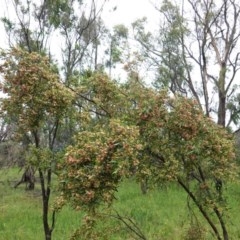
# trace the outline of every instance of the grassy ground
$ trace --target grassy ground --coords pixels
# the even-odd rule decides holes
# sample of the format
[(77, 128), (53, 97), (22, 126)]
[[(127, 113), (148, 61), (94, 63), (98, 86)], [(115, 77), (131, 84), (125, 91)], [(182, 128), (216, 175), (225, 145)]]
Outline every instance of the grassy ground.
[[(23, 184), (16, 189), (12, 187), (16, 181), (20, 179), (21, 174), (18, 169), (12, 169), (10, 170), (1, 170), (0, 173), (0, 240), (40, 240), (44, 239), (44, 235), (42, 223), (42, 212), (41, 205), (42, 207), (40, 186), (37, 184), (34, 191), (25, 191), (25, 185)], [(81, 221), (81, 217), (79, 213), (75, 213), (70, 209), (66, 207), (56, 216), (56, 228), (53, 234), (53, 239), (60, 240), (65, 240), (70, 238), (71, 234), (79, 225)]]
[[(175, 185), (173, 185), (150, 192), (146, 195), (142, 195), (139, 186), (133, 182), (129, 181), (122, 184), (117, 195), (118, 200), (114, 205), (114, 209), (123, 216), (129, 217), (135, 221), (148, 240), (179, 240), (186, 239), (187, 232), (191, 231), (191, 236), (196, 235), (197, 231), (193, 225), (190, 229), (190, 218), (188, 208), (186, 201), (187, 197), (185, 193)], [(41, 215), (41, 199), (39, 186), (32, 192), (25, 191), (23, 185), (16, 189), (13, 188), (14, 182), (20, 178), (21, 175), (16, 168), (9, 170), (0, 170), (0, 240), (40, 240), (44, 239)], [(81, 213), (72, 211), (69, 207), (65, 207), (57, 216), (56, 228), (53, 233), (53, 240), (67, 240), (78, 226), (81, 222)], [(240, 230), (239, 225), (240, 219), (239, 215), (240, 209), (240, 185), (236, 184), (232, 184), (227, 188), (228, 196), (228, 200), (230, 208), (228, 214), (228, 227), (230, 234), (230, 239), (234, 240), (240, 239)], [(108, 230), (101, 230), (106, 232), (107, 238), (111, 240), (132, 239), (136, 239), (130, 232), (126, 230), (126, 227), (113, 217), (107, 216), (99, 226), (100, 230), (104, 228)], [(209, 229), (200, 216), (198, 217), (203, 231), (203, 235), (206, 240), (214, 239)], [(112, 226), (117, 231), (107, 232)], [(194, 212), (199, 216), (198, 211)]]

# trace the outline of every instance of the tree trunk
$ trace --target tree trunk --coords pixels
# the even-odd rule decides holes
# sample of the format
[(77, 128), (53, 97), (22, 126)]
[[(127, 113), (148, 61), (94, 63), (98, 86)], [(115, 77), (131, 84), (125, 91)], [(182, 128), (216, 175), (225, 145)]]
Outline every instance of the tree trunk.
[(221, 64), (221, 69), (219, 75), (218, 85), (219, 97), (218, 114), (218, 124), (224, 127), (225, 127), (226, 115), (226, 95), (225, 88), (226, 70), (226, 64), (227, 63), (223, 62)]
[(17, 188), (20, 184), (25, 183), (26, 183), (26, 190), (34, 190), (35, 185), (35, 181), (34, 170), (32, 166), (28, 166), (24, 171), (23, 176), (22, 174), (21, 180), (14, 185), (14, 188)]
[[(199, 202), (194, 195), (190, 190), (180, 178), (178, 178), (178, 182), (182, 188), (186, 191), (188, 195), (193, 201), (196, 205), (203, 216), (211, 227), (214, 232), (215, 235), (218, 240), (222, 240), (222, 239), (218, 230), (216, 226), (213, 221), (212, 221), (210, 217), (204, 209), (204, 208), (200, 202), (199, 204)], [(224, 240), (228, 240), (228, 238), (224, 238)]]
[(226, 97), (224, 92), (220, 91), (219, 92), (219, 99), (218, 114), (218, 124), (224, 127), (225, 127), (226, 115)]
[[(50, 187), (48, 183), (46, 187), (45, 184), (45, 182), (44, 175), (41, 169), (39, 169), (39, 174), (41, 186), (42, 193), (43, 215), (42, 215), (44, 230), (45, 236), (45, 240), (51, 240), (52, 232), (54, 224), (54, 213), (53, 216), (52, 222), (53, 220), (52, 228), (50, 228), (48, 221), (49, 207), (50, 189)], [(51, 170), (48, 170), (48, 181), (49, 183), (49, 178), (51, 178)]]
[(221, 214), (217, 208), (214, 208), (214, 212), (215, 212), (218, 218), (222, 229), (223, 235), (223, 239), (225, 240), (229, 240), (228, 234), (225, 223)]

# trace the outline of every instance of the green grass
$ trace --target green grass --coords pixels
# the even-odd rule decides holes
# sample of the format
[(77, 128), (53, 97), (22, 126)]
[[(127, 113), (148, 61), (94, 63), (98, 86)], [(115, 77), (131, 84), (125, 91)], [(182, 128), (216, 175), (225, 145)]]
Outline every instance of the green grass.
[[(166, 187), (151, 191), (146, 195), (142, 195), (140, 188), (134, 181), (125, 181), (121, 186), (117, 195), (117, 200), (114, 205), (114, 209), (124, 217), (131, 218), (142, 231), (148, 240), (180, 240), (184, 239), (190, 226), (190, 217), (187, 204), (186, 205), (187, 196), (178, 186), (173, 184)], [(14, 182), (20, 178), (21, 175), (16, 168), (9, 170), (0, 170), (0, 240), (40, 240), (44, 239), (41, 215), (41, 198), (39, 184), (34, 191), (24, 191), (24, 185), (20, 185), (17, 189), (13, 189)], [(55, 229), (53, 233), (53, 240), (65, 240), (69, 239), (72, 233), (78, 228), (81, 223), (81, 212), (75, 212), (66, 206), (57, 216)], [(231, 240), (240, 239), (240, 230), (239, 225), (240, 219), (239, 215), (240, 209), (240, 184), (230, 184), (227, 190), (229, 207), (228, 216), (228, 228)], [(107, 216), (98, 226), (99, 230), (106, 233), (105, 239), (115, 240), (128, 239), (136, 239), (130, 231), (122, 224), (112, 216), (114, 212)], [(209, 228), (195, 208), (195, 213), (198, 217), (200, 223), (206, 240), (214, 239)]]
[[(40, 240), (44, 239), (44, 235), (42, 221), (42, 212), (41, 205), (42, 207), (40, 186), (37, 183), (35, 191), (25, 191), (25, 185), (23, 184), (16, 189), (13, 188), (14, 182), (20, 179), (21, 175), (17, 169), (12, 169), (10, 170), (1, 170), (0, 173), (0, 240)], [(53, 233), (53, 239), (60, 240), (65, 240), (70, 238), (72, 232), (78, 227), (81, 222), (81, 218), (80, 214), (73, 211), (70, 208), (66, 207), (56, 216), (56, 227)]]
[(185, 198), (185, 193), (180, 191), (177, 187), (173, 185), (168, 188), (159, 189), (158, 191), (151, 191), (146, 195), (142, 195), (139, 186), (132, 182), (128, 182), (121, 187), (118, 196), (118, 200), (115, 205), (119, 212), (134, 219), (139, 226), (145, 234), (148, 239), (176, 239), (181, 231), (181, 226), (183, 225), (183, 221), (186, 217)]

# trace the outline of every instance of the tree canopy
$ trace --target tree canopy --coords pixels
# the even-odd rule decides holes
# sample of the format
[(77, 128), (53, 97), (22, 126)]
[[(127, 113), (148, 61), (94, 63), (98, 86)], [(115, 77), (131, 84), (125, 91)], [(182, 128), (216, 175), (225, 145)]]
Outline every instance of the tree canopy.
[[(231, 128), (239, 125), (239, 96), (237, 79), (239, 67), (239, 18), (240, 10), (238, 1), (220, 1), (216, 3), (212, 0), (194, 1), (188, 0), (185, 5), (166, 0), (154, 6), (160, 17), (158, 29), (152, 33), (147, 27), (147, 19), (143, 18), (135, 21), (130, 29), (120, 24), (109, 30), (100, 15), (108, 1), (59, 1), (12, 1), (13, 16), (2, 18), (8, 40), (8, 47), (1, 51), (0, 72), (1, 76), (0, 91), (5, 94), (0, 100), (0, 142), (15, 141), (22, 147), (26, 172), (31, 169), (33, 174), (37, 171), (39, 175), (42, 197), (43, 226), (46, 240), (50, 240), (55, 226), (55, 217), (59, 209), (68, 203), (76, 210), (86, 212), (85, 225), (72, 236), (92, 239), (100, 237), (94, 233), (95, 222), (104, 216), (103, 212), (112, 206), (117, 189), (124, 179), (129, 178), (145, 185), (145, 191), (161, 184), (170, 183), (178, 184), (187, 194), (209, 225), (215, 237), (219, 240), (229, 240), (229, 235), (225, 217), (226, 205), (223, 185), (229, 181), (238, 179), (239, 170), (235, 155), (235, 144)], [(50, 210), (50, 201), (53, 173), (57, 176), (58, 185), (56, 205)], [(57, 55), (53, 50), (53, 45), (49, 39), (57, 39), (62, 44)], [(124, 74), (117, 76), (113, 74), (115, 68), (119, 72), (119, 66)]]

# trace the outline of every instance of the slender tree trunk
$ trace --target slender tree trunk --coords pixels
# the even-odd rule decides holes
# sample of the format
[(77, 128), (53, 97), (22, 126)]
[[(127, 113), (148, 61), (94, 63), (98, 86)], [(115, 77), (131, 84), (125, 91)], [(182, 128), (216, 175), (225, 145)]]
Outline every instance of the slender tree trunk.
[(219, 92), (219, 99), (218, 114), (218, 124), (223, 126), (224, 127), (225, 127), (226, 115), (226, 97), (224, 92), (220, 91)]
[[(210, 218), (206, 211), (204, 210), (203, 206), (199, 203), (194, 195), (190, 190), (184, 183), (180, 178), (178, 178), (178, 182), (180, 185), (187, 193), (196, 205), (201, 213), (202, 213), (203, 216), (211, 227), (214, 232), (215, 235), (218, 240), (222, 240), (222, 239), (219, 232), (217, 228), (213, 222)], [(228, 240), (228, 238), (224, 238), (224, 240)]]
[[(49, 184), (48, 182), (46, 187), (45, 184), (45, 182), (44, 175), (41, 169), (39, 169), (39, 174), (41, 186), (42, 194), (42, 202), (43, 206), (42, 211), (43, 209), (42, 215), (43, 213), (42, 217), (44, 229), (45, 236), (45, 240), (51, 240), (52, 232), (53, 228), (50, 227), (48, 221), (49, 207), (49, 203), (50, 193), (51, 193)], [(48, 170), (48, 181), (49, 183), (49, 178), (51, 178), (51, 170)], [(54, 226), (54, 220), (53, 218), (53, 222), (52, 226)]]
[(43, 206), (42, 210), (43, 210), (42, 214), (43, 225), (45, 236), (45, 240), (51, 240), (52, 238), (52, 232), (55, 226), (55, 211), (53, 211), (51, 220), (52, 222), (50, 227), (48, 220), (49, 212), (49, 201), (51, 193), (51, 189), (50, 186), (52, 174), (52, 170), (50, 168), (47, 172), (47, 185), (46, 187), (45, 182), (46, 184), (43, 172), (41, 169), (38, 169), (39, 173), (40, 180), (42, 193), (42, 202)]
[(214, 208), (214, 212), (215, 212), (218, 218), (222, 229), (223, 235), (223, 239), (225, 240), (229, 240), (228, 234), (225, 223), (223, 220), (223, 218), (221, 214), (217, 208)]
[(225, 127), (226, 115), (226, 94), (225, 90), (226, 68), (226, 64), (227, 63), (223, 62), (221, 64), (221, 69), (219, 75), (218, 85), (219, 97), (218, 114), (218, 124), (223, 126), (224, 127)]
[[(54, 227), (55, 221), (55, 212), (53, 212), (52, 221), (52, 227), (50, 227), (48, 222), (49, 208), (49, 202), (51, 191), (50, 187), (52, 171), (53, 170), (49, 169), (47, 171), (47, 179), (45, 180), (44, 174), (42, 169), (40, 168), (38, 169), (39, 175), (41, 188), (42, 194), (42, 217), (44, 230), (45, 236), (45, 240), (51, 240), (52, 232)], [(35, 140), (35, 144), (36, 148), (39, 148), (40, 140), (39, 141), (39, 136), (37, 132), (33, 132), (33, 135)]]
[[(97, 22), (96, 22), (95, 22), (94, 26), (94, 40), (95, 50), (94, 63), (94, 67), (95, 71), (98, 70), (98, 44), (97, 29)], [(96, 21), (97, 18), (96, 9), (95, 7), (94, 10), (94, 18), (95, 20)]]
[(111, 79), (112, 71), (112, 53), (113, 55), (112, 51), (113, 45), (113, 41), (112, 39), (110, 45), (110, 49), (109, 64), (109, 75)]
[(95, 48), (95, 52), (94, 63), (94, 67), (95, 71), (98, 70), (98, 45), (96, 42)]

